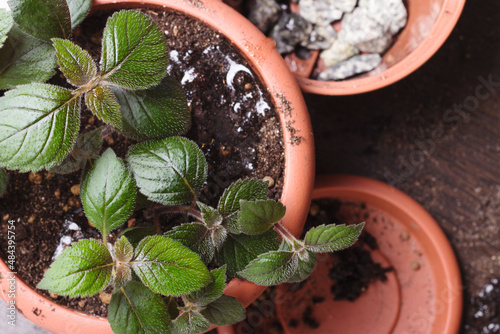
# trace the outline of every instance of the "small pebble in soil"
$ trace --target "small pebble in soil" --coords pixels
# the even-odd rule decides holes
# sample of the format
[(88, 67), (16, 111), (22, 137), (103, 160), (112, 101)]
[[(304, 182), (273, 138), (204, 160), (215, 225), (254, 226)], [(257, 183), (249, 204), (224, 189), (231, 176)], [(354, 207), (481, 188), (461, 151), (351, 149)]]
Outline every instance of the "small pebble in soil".
[(80, 184), (75, 184), (77, 185), (73, 185), (70, 189), (71, 193), (74, 195), (80, 195)]
[(265, 176), (263, 179), (264, 182), (268, 182), (268, 188), (272, 188), (275, 184), (275, 182), (273, 178), (269, 176)]
[(30, 182), (35, 184), (40, 185), (42, 183), (43, 179), (42, 175), (37, 173), (30, 172), (28, 177)]
[(87, 302), (87, 300), (85, 299), (80, 301), (79, 300), (78, 304), (80, 308), (84, 308)]
[(487, 334), (500, 333), (500, 286), (498, 278), (493, 278), (479, 293), (479, 294), (471, 299), (472, 306), (471, 309), (473, 321), (471, 326), (466, 326), (467, 333), (474, 334)]
[(78, 198), (71, 196), (73, 197), (69, 197), (68, 201), (68, 205), (70, 205), (72, 207), (77, 207), (77, 208), (81, 207), (81, 203), (79, 199)]
[(99, 297), (103, 304), (109, 305), (109, 304), (111, 300), (112, 294), (104, 291), (99, 294)]

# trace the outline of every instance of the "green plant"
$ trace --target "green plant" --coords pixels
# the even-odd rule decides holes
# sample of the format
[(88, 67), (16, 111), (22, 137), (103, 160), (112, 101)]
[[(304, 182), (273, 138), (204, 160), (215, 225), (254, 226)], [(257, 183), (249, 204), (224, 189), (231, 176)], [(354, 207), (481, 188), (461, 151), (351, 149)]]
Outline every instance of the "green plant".
[[(273, 285), (304, 280), (314, 268), (316, 253), (333, 251), (344, 248), (355, 242), (364, 224), (352, 226), (334, 225), (316, 227), (307, 233), (304, 240), (299, 240), (289, 233), (280, 222), (287, 211), (281, 203), (267, 198), (267, 182), (254, 179), (238, 180), (225, 189), (216, 208), (199, 201), (199, 193), (207, 178), (207, 164), (203, 153), (193, 141), (175, 136), (186, 132), (190, 125), (189, 109), (181, 86), (165, 74), (168, 61), (167, 47), (162, 33), (150, 18), (136, 11), (126, 10), (115, 13), (108, 21), (104, 30), (100, 68), (95, 63), (87, 52), (65, 38), (70, 31), (68, 6), (60, 2), (50, 10), (52, 17), (66, 24), (61, 28), (50, 23), (34, 24), (27, 33), (36, 32), (40, 37), (51, 39), (60, 70), (68, 82), (77, 88), (69, 89), (38, 82), (16, 86), (0, 98), (0, 166), (24, 172), (45, 169), (61, 173), (73, 172), (82, 168), (81, 198), (86, 217), (101, 232), (102, 240), (82, 239), (63, 251), (52, 264), (37, 288), (72, 297), (94, 295), (110, 285), (114, 288), (107, 317), (115, 333), (196, 333), (206, 331), (210, 326), (231, 324), (244, 319), (244, 309), (238, 300), (223, 294), (228, 276), (244, 278), (261, 285)], [(114, 243), (108, 243), (109, 234), (124, 224), (137, 206), (140, 195), (155, 203), (150, 209), (153, 213), (155, 227), (136, 227), (123, 230)], [(110, 148), (100, 155), (102, 138), (113, 129), (142, 142), (132, 145), (124, 162)], [(79, 135), (81, 105), (83, 99), (93, 114), (109, 125)], [(160, 235), (159, 215), (166, 212), (185, 213), (193, 219)], [(16, 25), (26, 24), (22, 12), (31, 10), (43, 0), (11, 0)], [(0, 171), (0, 189), (3, 181)], [(54, 37), (55, 32), (64, 36)]]

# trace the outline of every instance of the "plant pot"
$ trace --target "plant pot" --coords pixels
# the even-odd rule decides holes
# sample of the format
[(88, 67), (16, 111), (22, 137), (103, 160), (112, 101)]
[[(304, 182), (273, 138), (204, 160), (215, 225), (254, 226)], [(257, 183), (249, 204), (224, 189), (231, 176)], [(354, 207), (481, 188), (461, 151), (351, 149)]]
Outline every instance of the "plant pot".
[[(113, 9), (145, 7), (178, 11), (199, 20), (226, 37), (239, 50), (270, 94), (280, 118), (285, 146), (284, 182), (281, 200), (287, 208), (283, 223), (293, 234), (300, 234), (307, 215), (314, 179), (314, 147), (312, 131), (309, 116), (300, 89), (279, 54), (275, 51), (273, 42), (268, 39), (243, 17), (231, 8), (216, 0), (193, 1), (189, 0), (174, 0), (166, 2), (161, 0), (133, 1), (94, 0), (92, 11)], [(16, 288), (15, 305), (18, 311), (34, 323), (55, 333), (112, 333), (107, 319), (88, 315), (65, 308), (38, 294), (20, 279), (16, 279)], [(225, 293), (236, 297), (245, 307), (258, 297), (265, 288), (243, 280), (233, 279), (226, 288)], [(9, 278), (13, 275), (5, 263), (0, 261), (2, 298), (9, 303)], [(286, 130), (286, 124), (292, 122), (302, 138), (298, 144), (294, 142), (294, 134)]]
[(341, 81), (322, 81), (309, 78), (319, 52), (313, 52), (316, 57), (312, 60), (302, 60), (292, 55), (287, 57), (290, 69), (295, 72), (297, 81), (304, 92), (326, 95), (353, 95), (373, 91), (385, 87), (398, 81), (412, 73), (433, 56), (449, 36), (459, 18), (465, 4), (465, 0), (407, 0), (408, 20), (406, 27), (396, 36), (396, 42), (384, 55), (381, 64), (373, 70), (365, 74)]
[[(366, 292), (353, 302), (347, 301), (335, 301), (329, 293), (332, 282), (328, 276), (328, 270), (333, 265), (334, 257), (324, 257), (317, 265), (313, 273), (301, 288), (294, 292), (290, 291), (292, 285), (282, 285), (278, 287), (276, 308), (278, 316), (286, 333), (375, 333), (379, 334), (392, 333), (458, 333), (461, 320), (462, 306), (462, 292), (460, 274), (456, 258), (446, 237), (432, 217), (417, 203), (402, 192), (381, 182), (361, 177), (340, 175), (318, 177), (312, 199), (330, 198), (342, 200), (341, 210), (346, 206), (366, 221), (365, 230), (376, 238), (379, 248), (371, 252), (372, 260), (386, 268), (392, 266), (394, 270), (388, 273), (386, 282), (376, 281), (370, 284)], [(302, 323), (302, 315), (308, 305), (312, 310), (311, 316), (319, 323), (319, 327), (314, 329)], [(311, 302), (313, 296), (324, 296), (324, 301), (315, 305)], [(295, 319), (295, 328), (290, 327), (291, 319)]]

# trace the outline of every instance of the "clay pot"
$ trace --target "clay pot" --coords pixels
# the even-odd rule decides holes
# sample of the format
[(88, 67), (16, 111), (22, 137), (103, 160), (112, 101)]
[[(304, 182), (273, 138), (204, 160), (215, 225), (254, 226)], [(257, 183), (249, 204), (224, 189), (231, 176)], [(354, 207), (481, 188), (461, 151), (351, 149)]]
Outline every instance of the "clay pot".
[[(396, 189), (378, 181), (354, 176), (324, 176), (318, 177), (312, 199), (329, 198), (339, 199), (343, 202), (340, 212), (347, 213), (347, 218), (355, 214), (367, 222), (365, 229), (377, 239), (378, 249), (371, 252), (371, 258), (385, 268), (393, 266), (394, 270), (388, 273), (386, 282), (376, 281), (355, 301), (334, 301), (330, 293), (332, 282), (328, 276), (329, 268), (333, 265), (334, 257), (322, 256), (313, 273), (304, 284), (298, 289), (289, 284), (278, 286), (277, 298), (280, 302), (276, 306), (278, 316), (287, 334), (298, 333), (340, 333), (344, 334), (371, 333), (383, 334), (390, 333), (458, 333), (461, 320), (462, 306), (462, 291), (460, 274), (456, 258), (446, 237), (433, 218), (417, 203), (409, 197)], [(303, 313), (308, 305), (313, 312), (309, 315), (319, 323), (319, 328), (313, 329), (302, 322)], [(312, 300), (313, 295), (325, 298), (323, 302), (313, 305)], [(295, 327), (288, 326), (295, 319)]]
[[(228, 38), (248, 62), (272, 97), (282, 125), (285, 147), (285, 166), (283, 191), (281, 201), (288, 208), (283, 223), (293, 233), (297, 235), (301, 233), (309, 208), (314, 180), (315, 163), (314, 150), (314, 142), (309, 115), (299, 87), (281, 57), (274, 48), (274, 41), (267, 38), (246, 19), (233, 9), (217, 0), (194, 1), (190, 0), (143, 0), (139, 1), (129, 0), (94, 0), (92, 10), (118, 9), (144, 7), (175, 10), (196, 18)], [(90, 333), (112, 333), (107, 319), (84, 314), (67, 309), (38, 294), (21, 280), (17, 278), (16, 299), (16, 307), (20, 313), (36, 324), (55, 333), (85, 334)], [(227, 295), (234, 296), (246, 307), (262, 293), (265, 288), (243, 280), (233, 279), (228, 285), (225, 291)], [(4, 262), (0, 262), (0, 270), (2, 298), (8, 302), (9, 281), (5, 279), (11, 276), (10, 271)], [(292, 135), (285, 127), (286, 122), (293, 122), (295, 128), (299, 130), (295, 135), (302, 137), (299, 144), (293, 144)]]
[(295, 72), (297, 81), (304, 92), (326, 95), (353, 95), (373, 91), (395, 83), (413, 72), (433, 56), (449, 36), (459, 18), (465, 4), (465, 0), (407, 0), (408, 22), (405, 28), (400, 32), (394, 45), (384, 54), (382, 62), (378, 67), (367, 73), (342, 81), (322, 81), (310, 79), (309, 76), (318, 53), (313, 51), (315, 59), (303, 61), (293, 56), (287, 59), (290, 69)]

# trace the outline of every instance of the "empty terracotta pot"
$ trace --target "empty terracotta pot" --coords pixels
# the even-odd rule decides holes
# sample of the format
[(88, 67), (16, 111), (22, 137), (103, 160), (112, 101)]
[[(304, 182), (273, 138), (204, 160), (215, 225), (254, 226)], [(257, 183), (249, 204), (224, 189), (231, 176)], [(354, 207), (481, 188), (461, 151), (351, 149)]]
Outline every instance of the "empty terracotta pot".
[[(341, 81), (321, 81), (308, 78), (312, 70), (311, 59), (303, 61), (295, 57), (288, 59), (289, 68), (296, 74), (296, 78), (301, 88), (304, 92), (326, 95), (349, 95), (370, 92), (394, 83), (410, 74), (424, 64), (441, 46), (449, 36), (459, 18), (465, 4), (465, 0), (405, 0), (408, 12), (408, 22), (405, 28), (401, 31), (392, 47), (384, 54), (382, 62), (379, 66), (370, 72)], [(313, 56), (317, 57), (316, 51)]]
[[(299, 333), (329, 333), (356, 334), (360, 333), (393, 334), (411, 333), (428, 334), (446, 333), (454, 334), (459, 332), (462, 309), (462, 285), (457, 261), (447, 238), (432, 217), (418, 204), (402, 192), (378, 181), (354, 176), (324, 176), (318, 177), (312, 199), (329, 198), (342, 200), (339, 212), (341, 217), (358, 217), (366, 222), (365, 230), (376, 238), (379, 248), (370, 252), (373, 261), (381, 264), (383, 268), (394, 267), (393, 271), (387, 273), (387, 282), (377, 281), (370, 284), (365, 292), (353, 302), (345, 300), (335, 301), (330, 293), (330, 288), (333, 283), (328, 274), (331, 267), (335, 265), (335, 257), (321, 256), (313, 273), (302, 285), (284, 284), (278, 287), (276, 310), (286, 334)], [(314, 301), (314, 296), (324, 298), (322, 302)], [(307, 308), (311, 309), (304, 315)]]
[[(132, 8), (154, 8), (179, 11), (199, 20), (228, 38), (246, 60), (271, 95), (281, 123), (285, 149), (285, 160), (284, 183), (281, 201), (287, 208), (283, 222), (290, 231), (297, 235), (301, 233), (307, 214), (310, 203), (314, 180), (315, 163), (314, 150), (314, 140), (309, 115), (299, 87), (281, 57), (274, 48), (274, 42), (265, 37), (261, 32), (235, 10), (217, 0), (194, 1), (190, 0), (137, 0), (94, 0), (92, 10), (98, 10)], [(80, 313), (60, 306), (56, 303), (40, 295), (16, 276), (16, 287), (15, 304), (17, 311), (36, 324), (57, 334), (65, 334), (112, 333), (107, 319)], [(235, 297), (246, 307), (262, 293), (265, 288), (240, 279), (233, 279), (226, 288), (225, 293)], [(0, 297), (9, 303), (11, 299), (7, 297), (10, 289), (8, 278), (14, 275), (4, 262), (0, 261), (1, 290)], [(297, 132), (293, 133), (287, 130), (286, 125), (292, 123)]]

